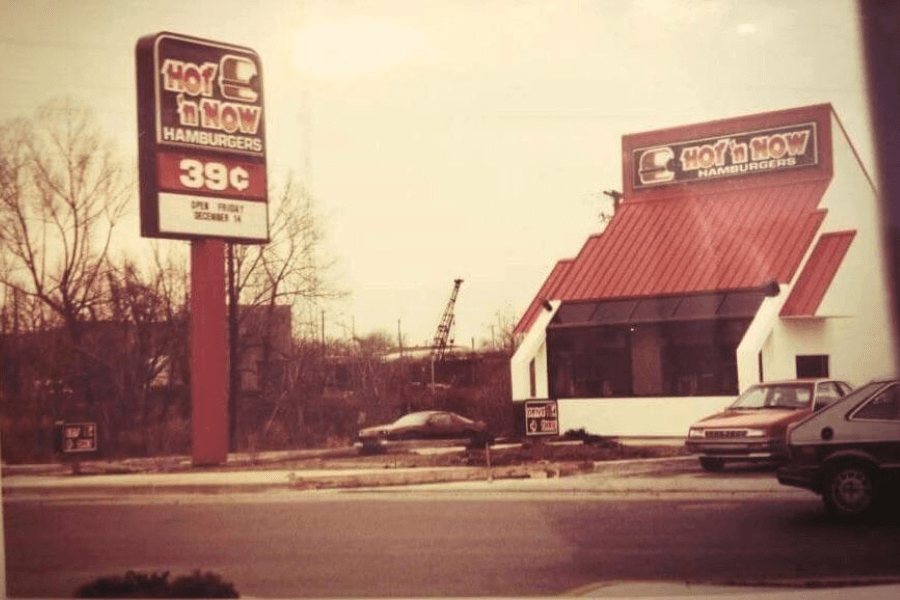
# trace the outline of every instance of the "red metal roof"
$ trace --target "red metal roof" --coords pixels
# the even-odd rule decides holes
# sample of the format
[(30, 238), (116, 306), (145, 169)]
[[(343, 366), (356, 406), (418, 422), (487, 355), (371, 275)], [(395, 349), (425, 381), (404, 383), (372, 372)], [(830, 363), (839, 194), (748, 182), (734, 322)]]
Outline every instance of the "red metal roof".
[(782, 308), (780, 315), (785, 317), (814, 316), (828, 288), (855, 236), (855, 231), (848, 231), (823, 234), (819, 239), (811, 255), (799, 277), (790, 295)]
[(654, 296), (744, 289), (760, 286), (773, 280), (786, 284), (792, 279), (825, 216), (818, 206), (830, 180), (820, 180), (724, 190), (636, 202), (625, 201), (605, 231), (588, 239), (576, 258), (558, 263), (516, 327), (517, 332), (527, 331), (534, 322), (543, 299), (570, 301)]

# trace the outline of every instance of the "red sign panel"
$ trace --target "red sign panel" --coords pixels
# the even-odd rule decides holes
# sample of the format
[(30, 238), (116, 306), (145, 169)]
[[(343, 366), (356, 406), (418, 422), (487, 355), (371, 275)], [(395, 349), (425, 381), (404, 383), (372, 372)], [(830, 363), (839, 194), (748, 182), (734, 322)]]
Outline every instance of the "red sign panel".
[(829, 104), (819, 104), (624, 135), (622, 139), (623, 163), (623, 189), (626, 202), (669, 198), (702, 190), (706, 192), (735, 190), (746, 185), (775, 185), (827, 179), (833, 175), (832, 138), (833, 110)]
[(260, 59), (248, 48), (170, 33), (161, 33), (141, 38), (136, 49), (138, 96), (142, 236), (181, 238), (214, 237), (253, 243), (268, 241), (268, 225), (265, 130)]
[(739, 132), (734, 134), (637, 149), (632, 150), (633, 189), (637, 189), (696, 181), (711, 180), (818, 165), (816, 123), (812, 122), (798, 125), (751, 132)]
[(158, 179), (160, 191), (193, 193), (200, 192), (224, 194), (231, 198), (265, 201), (267, 196), (265, 165), (258, 164), (224, 158), (218, 158), (206, 160), (199, 160), (189, 154), (161, 152), (158, 155)]

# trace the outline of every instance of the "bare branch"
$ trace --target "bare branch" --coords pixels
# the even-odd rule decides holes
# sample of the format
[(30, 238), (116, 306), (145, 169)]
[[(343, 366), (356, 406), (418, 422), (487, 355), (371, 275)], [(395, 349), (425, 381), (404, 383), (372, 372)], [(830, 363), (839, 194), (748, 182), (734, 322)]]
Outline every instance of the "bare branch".
[[(10, 257), (4, 270), (4, 281), (39, 299), (62, 317), (74, 335), (78, 321), (98, 312), (105, 292), (101, 280), (103, 273), (109, 270), (109, 249), (114, 228), (123, 213), (131, 183), (125, 182), (123, 167), (113, 158), (110, 148), (103, 145), (90, 111), (67, 99), (44, 104), (26, 125), (17, 128), (15, 136), (8, 134), (3, 136), (3, 154), (19, 159), (11, 166), (9, 160), (5, 161), (3, 180), (3, 201), (0, 207), (0, 249)], [(25, 274), (27, 278), (16, 277), (15, 273)]]

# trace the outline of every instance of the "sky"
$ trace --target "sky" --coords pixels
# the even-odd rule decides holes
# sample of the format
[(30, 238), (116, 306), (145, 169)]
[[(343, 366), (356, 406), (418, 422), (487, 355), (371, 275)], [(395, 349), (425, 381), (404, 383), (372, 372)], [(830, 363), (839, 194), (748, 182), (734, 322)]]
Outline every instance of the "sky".
[[(263, 69), (268, 174), (272, 183), (296, 173), (311, 191), (322, 219), (327, 257), (335, 259), (335, 282), (350, 293), (346, 300), (323, 306), (328, 337), (402, 332), (405, 344), (429, 344), (457, 278), (461, 278), (453, 336), (457, 344), (473, 345), (490, 339), (499, 314), (520, 317), (557, 261), (575, 256), (588, 236), (603, 229), (600, 213), (611, 209), (605, 190), (622, 190), (621, 137), (627, 134), (818, 103), (832, 103), (867, 169), (874, 171), (856, 5), (850, 0), (517, 0), (291, 0), (0, 0), (0, 120), (29, 115), (45, 100), (66, 95), (93, 107), (105, 131), (137, 169), (137, 142), (134, 48), (140, 36), (168, 31), (250, 47), (260, 56)], [(135, 252), (140, 251), (137, 190), (132, 213), (122, 227)]]

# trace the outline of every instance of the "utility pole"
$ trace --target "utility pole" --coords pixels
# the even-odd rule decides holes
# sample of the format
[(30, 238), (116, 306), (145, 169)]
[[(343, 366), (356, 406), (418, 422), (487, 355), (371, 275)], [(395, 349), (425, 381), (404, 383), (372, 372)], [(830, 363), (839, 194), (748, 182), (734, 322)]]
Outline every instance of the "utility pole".
[(601, 212), (600, 217), (601, 222), (608, 224), (617, 213), (624, 196), (622, 193), (615, 190), (608, 190), (601, 192), (605, 195), (609, 197), (613, 200), (613, 207), (612, 214)]

